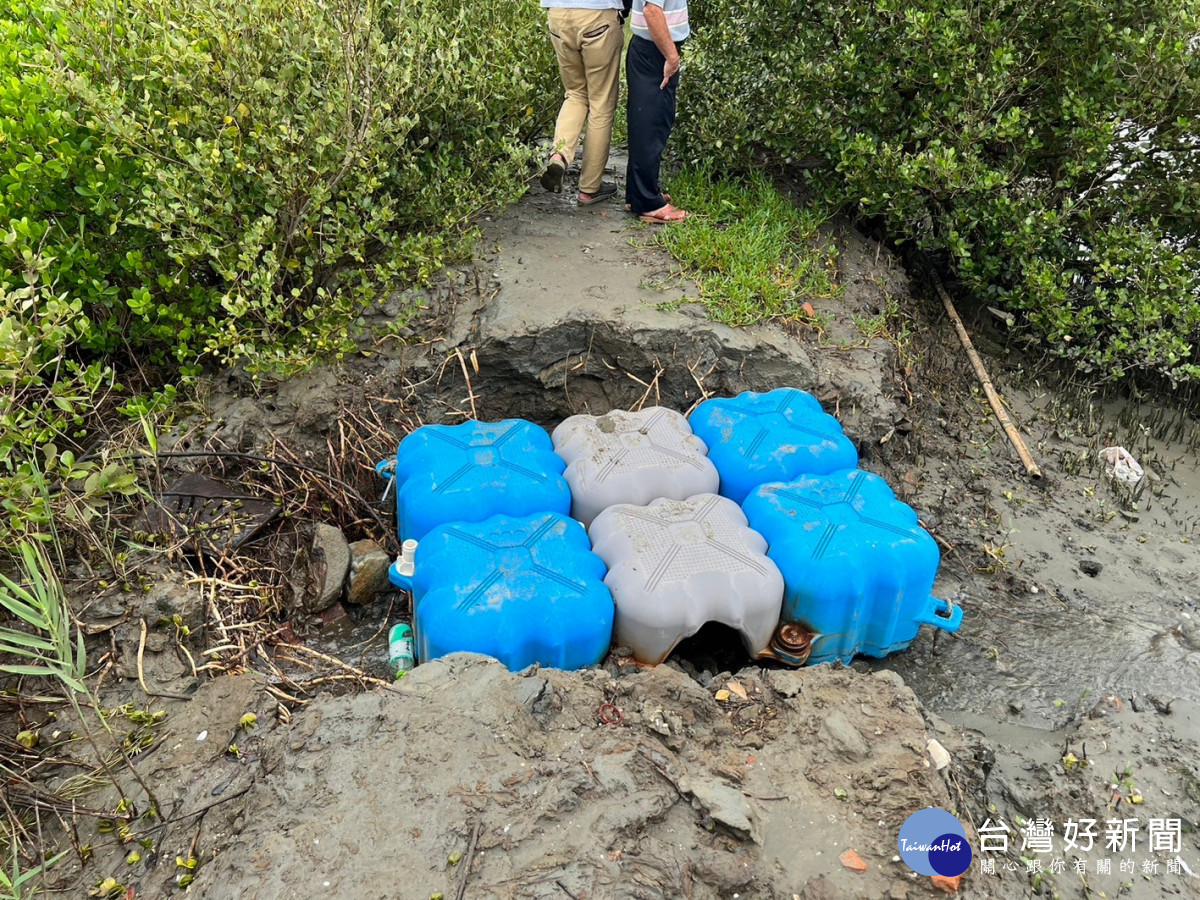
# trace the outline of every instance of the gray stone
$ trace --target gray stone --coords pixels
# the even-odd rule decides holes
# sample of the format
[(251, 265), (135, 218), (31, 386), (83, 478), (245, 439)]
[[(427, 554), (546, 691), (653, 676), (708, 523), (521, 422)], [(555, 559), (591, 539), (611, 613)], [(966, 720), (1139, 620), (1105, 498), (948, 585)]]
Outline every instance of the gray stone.
[(385, 551), (375, 542), (370, 540), (360, 540), (349, 545), (350, 557), (350, 567), (346, 598), (347, 602), (360, 605), (370, 604), (377, 594), (389, 588), (388, 571), (392, 561)]
[(350, 566), (350, 552), (347, 540), (339, 529), (325, 523), (318, 523), (313, 531), (312, 560), (316, 577), (314, 599), (308, 598), (307, 606), (310, 612), (318, 612), (327, 608), (341, 596)]
[(803, 900), (836, 900), (841, 896), (832, 882), (824, 877), (819, 877), (808, 880), (805, 885), (801, 896)]
[(819, 738), (831, 749), (847, 760), (854, 762), (860, 762), (868, 758), (870, 754), (869, 746), (855, 726), (851, 724), (842, 712), (835, 710), (824, 719), (818, 733)]
[(182, 624), (194, 631), (202, 627), (206, 621), (207, 604), (199, 585), (188, 585), (182, 575), (170, 573), (154, 584), (147, 595), (147, 608), (153, 616), (164, 619), (171, 619), (178, 614)]
[(887, 681), (899, 688), (906, 688), (907, 686), (902, 676), (893, 670), (887, 669), (881, 669), (873, 672), (874, 677)]
[(799, 672), (793, 671), (776, 671), (768, 672), (767, 678), (769, 685), (776, 693), (785, 698), (791, 698), (801, 694), (803, 678)]
[(761, 817), (753, 802), (739, 790), (723, 780), (714, 778), (684, 778), (679, 781), (680, 790), (693, 796), (693, 805), (708, 812), (712, 819), (744, 838), (748, 837), (760, 846), (763, 841)]
[(80, 615), (85, 621), (93, 622), (120, 617), (126, 614), (133, 602), (130, 596), (115, 588), (110, 590), (105, 594), (90, 601), (81, 610)]

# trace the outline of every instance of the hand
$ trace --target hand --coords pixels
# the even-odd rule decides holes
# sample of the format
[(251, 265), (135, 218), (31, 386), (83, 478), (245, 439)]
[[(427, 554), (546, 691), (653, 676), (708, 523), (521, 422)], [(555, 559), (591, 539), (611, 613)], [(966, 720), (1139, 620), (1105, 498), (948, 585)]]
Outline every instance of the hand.
[(659, 90), (665, 90), (671, 78), (680, 71), (680, 57), (676, 53), (673, 57), (665, 60), (663, 71), (664, 77)]

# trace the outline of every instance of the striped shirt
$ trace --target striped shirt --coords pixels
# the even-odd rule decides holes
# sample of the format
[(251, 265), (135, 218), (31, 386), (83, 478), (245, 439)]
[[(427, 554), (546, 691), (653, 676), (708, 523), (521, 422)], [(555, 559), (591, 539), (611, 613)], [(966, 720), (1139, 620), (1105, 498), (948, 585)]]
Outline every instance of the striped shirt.
[(622, 9), (622, 0), (541, 0), (540, 4), (541, 8), (557, 8), (597, 10), (614, 9), (618, 10)]
[(634, 35), (649, 40), (653, 40), (646, 22), (644, 10), (648, 3), (662, 9), (669, 27), (671, 39), (677, 43), (686, 39), (690, 34), (687, 0), (633, 0), (632, 12), (630, 21)]

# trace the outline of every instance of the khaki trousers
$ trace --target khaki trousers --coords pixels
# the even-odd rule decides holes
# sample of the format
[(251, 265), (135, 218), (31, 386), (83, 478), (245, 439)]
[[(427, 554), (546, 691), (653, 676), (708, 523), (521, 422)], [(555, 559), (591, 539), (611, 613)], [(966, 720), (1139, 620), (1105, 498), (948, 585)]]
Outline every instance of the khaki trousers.
[(581, 132), (586, 120), (587, 130), (579, 180), (579, 190), (590, 195), (599, 189), (610, 149), (614, 115), (618, 98), (620, 59), (624, 40), (616, 9), (601, 10), (553, 8), (548, 10), (549, 32), (557, 55), (565, 98), (557, 120), (554, 138), (554, 150), (562, 155), (569, 167), (573, 161)]

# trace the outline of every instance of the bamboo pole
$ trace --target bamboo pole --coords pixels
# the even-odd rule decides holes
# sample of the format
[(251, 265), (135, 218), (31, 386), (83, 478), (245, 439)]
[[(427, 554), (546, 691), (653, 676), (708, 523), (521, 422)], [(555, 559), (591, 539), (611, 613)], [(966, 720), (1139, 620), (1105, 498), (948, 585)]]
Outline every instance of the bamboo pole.
[(1040, 479), (1043, 473), (1033, 459), (1023, 439), (1008, 415), (999, 396), (994, 387), (981, 359), (975, 349), (962, 321), (936, 273), (930, 270), (933, 282), (947, 312), (951, 319), (996, 417), (1030, 476)]

